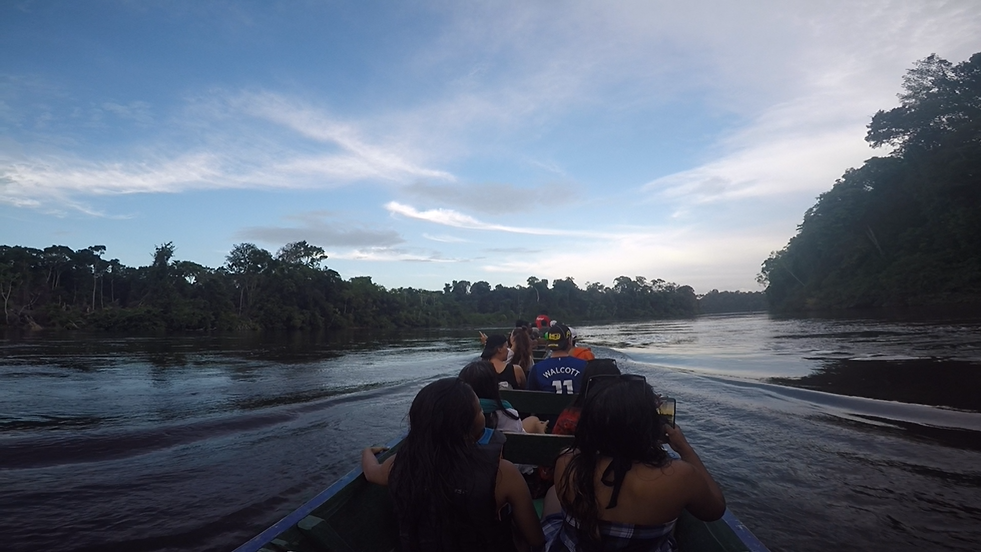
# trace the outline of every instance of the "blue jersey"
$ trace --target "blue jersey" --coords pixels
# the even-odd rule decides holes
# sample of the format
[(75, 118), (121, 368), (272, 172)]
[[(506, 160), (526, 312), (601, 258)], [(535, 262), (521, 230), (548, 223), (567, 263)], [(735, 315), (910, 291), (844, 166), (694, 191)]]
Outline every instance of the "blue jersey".
[(586, 361), (570, 356), (566, 357), (548, 358), (535, 363), (528, 376), (526, 386), (528, 390), (553, 392), (559, 394), (573, 394), (581, 392), (582, 373), (586, 365)]

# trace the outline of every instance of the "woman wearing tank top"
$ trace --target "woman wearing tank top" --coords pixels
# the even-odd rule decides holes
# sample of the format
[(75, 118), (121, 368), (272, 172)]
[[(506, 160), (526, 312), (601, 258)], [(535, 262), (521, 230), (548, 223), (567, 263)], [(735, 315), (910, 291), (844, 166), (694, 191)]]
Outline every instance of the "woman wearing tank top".
[(521, 367), (507, 361), (509, 351), (508, 344), (508, 338), (501, 334), (493, 334), (488, 336), (481, 356), (481, 359), (492, 363), (502, 385), (506, 382), (508, 387), (515, 389), (524, 389), (525, 375)]
[(374, 455), (385, 449), (378, 447), (365, 448), (362, 454), (362, 468), (368, 482), (388, 485), (394, 502), (401, 551), (445, 551), (472, 550), (480, 552), (511, 552), (516, 549), (514, 537), (518, 536), (533, 547), (540, 547), (545, 540), (527, 485), (514, 464), (501, 458), (504, 436), (500, 432), (485, 428), (485, 419), (477, 397), (468, 385), (458, 378), (445, 378), (425, 386), (413, 400), (409, 413), (409, 432), (397, 454), (379, 463)]
[[(604, 376), (601, 386), (590, 383), (576, 430), (574, 448), (556, 461), (555, 484), (546, 497), (542, 523), (546, 538), (546, 552), (570, 552), (579, 548), (602, 551), (630, 549), (664, 552), (678, 550), (672, 534), (674, 525), (682, 510), (687, 510), (698, 519), (709, 521), (721, 518), (726, 507), (722, 492), (680, 430), (667, 425), (657, 410), (659, 400), (643, 377), (631, 375)], [(662, 447), (667, 444), (682, 457), (673, 460)]]

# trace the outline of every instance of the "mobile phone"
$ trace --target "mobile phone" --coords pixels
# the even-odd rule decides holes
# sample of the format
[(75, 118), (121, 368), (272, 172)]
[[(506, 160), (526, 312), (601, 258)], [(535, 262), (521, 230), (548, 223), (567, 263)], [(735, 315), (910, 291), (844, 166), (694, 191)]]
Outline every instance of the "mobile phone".
[(676, 399), (665, 397), (661, 399), (661, 403), (658, 409), (659, 415), (663, 416), (668, 424), (673, 428), (677, 426), (675, 425), (676, 411)]

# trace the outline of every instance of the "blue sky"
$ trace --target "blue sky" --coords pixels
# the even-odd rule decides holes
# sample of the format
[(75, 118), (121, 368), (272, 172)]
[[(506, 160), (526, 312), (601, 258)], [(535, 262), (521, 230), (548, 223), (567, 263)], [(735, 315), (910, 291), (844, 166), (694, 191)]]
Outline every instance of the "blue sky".
[(346, 278), (368, 274), (383, 286), (439, 289), (453, 279), (516, 285), (531, 277), (611, 284), (618, 275), (643, 276), (692, 285), (699, 294), (714, 289), (755, 290), (760, 263), (794, 234), (804, 212), (845, 170), (876, 154), (862, 140), (871, 114), (895, 106), (903, 75), (916, 59), (935, 53), (955, 63), (981, 49), (981, 12), (976, 1), (706, 2), (168, 2), (162, 1), (6, 1), (0, 8), (0, 243), (35, 247), (107, 245), (107, 255), (133, 267), (149, 264), (155, 245), (173, 241), (177, 259), (218, 267), (235, 243), (252, 242), (273, 252), (287, 242), (306, 240), (327, 250), (327, 264)]

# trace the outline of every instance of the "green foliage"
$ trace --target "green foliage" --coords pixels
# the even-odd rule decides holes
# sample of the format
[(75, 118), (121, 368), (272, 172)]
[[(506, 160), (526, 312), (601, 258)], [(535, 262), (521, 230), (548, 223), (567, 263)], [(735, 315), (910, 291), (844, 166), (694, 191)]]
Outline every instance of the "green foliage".
[(900, 107), (873, 116), (866, 139), (873, 146), (891, 145), (896, 147), (888, 157), (871, 158), (859, 169), (849, 169), (805, 214), (797, 233), (783, 250), (772, 253), (763, 264), (759, 281), (767, 285), (766, 294), (773, 308), (786, 311), (878, 306), (896, 306), (981, 301), (981, 131), (981, 52), (956, 66), (934, 55), (918, 62), (905, 78)]
[(337, 272), (323, 266), (324, 250), (303, 241), (285, 245), (275, 256), (251, 243), (235, 244), (223, 266), (215, 269), (175, 258), (176, 248), (170, 241), (155, 248), (150, 266), (135, 268), (102, 259), (106, 247), (95, 246), (75, 251), (61, 245), (40, 250), (21, 247), (0, 246), (0, 297), (4, 301), (5, 324), (126, 331), (267, 329), (285, 330), (363, 327), (384, 328), (511, 325), (516, 318), (530, 320), (545, 310), (554, 318), (567, 321), (644, 319), (694, 315), (699, 308), (693, 289), (656, 279), (619, 277), (612, 288), (594, 282), (581, 289), (571, 277), (550, 282), (529, 276), (527, 286), (506, 287), (485, 282), (452, 281), (441, 292), (406, 288), (388, 290), (363, 275), (344, 282)]

